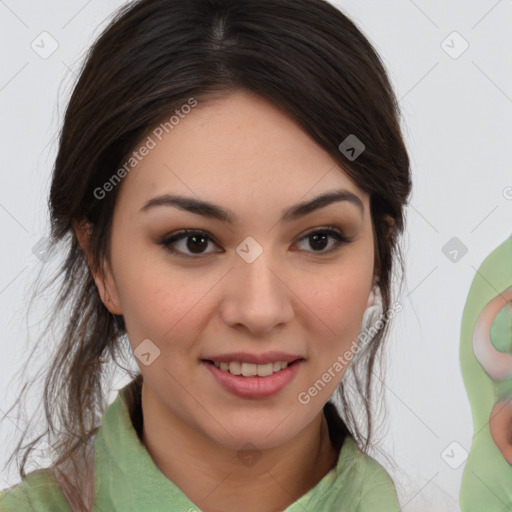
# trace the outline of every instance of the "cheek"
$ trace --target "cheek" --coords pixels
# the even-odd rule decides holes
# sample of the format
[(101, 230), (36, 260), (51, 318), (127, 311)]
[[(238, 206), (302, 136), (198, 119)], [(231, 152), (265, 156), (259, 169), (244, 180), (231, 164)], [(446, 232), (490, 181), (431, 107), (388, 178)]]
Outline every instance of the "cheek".
[(218, 279), (214, 279), (206, 274), (201, 278), (194, 273), (194, 277), (190, 275), (190, 270), (178, 270), (165, 261), (165, 257), (148, 259), (125, 256), (117, 267), (116, 282), (128, 335), (133, 346), (147, 337), (163, 349), (165, 345), (164, 341), (181, 339), (186, 332), (188, 338), (193, 339), (194, 333), (200, 331), (207, 315), (202, 310), (202, 300)]
[(323, 326), (326, 338), (343, 337), (360, 327), (363, 315), (367, 305), (368, 298), (372, 284), (372, 271), (371, 260), (368, 265), (361, 259), (351, 264), (346, 264), (331, 268), (328, 276), (314, 280), (307, 279), (301, 287), (300, 296), (311, 310), (310, 318), (317, 318), (319, 324), (315, 330), (318, 331)]
[(308, 290), (304, 288), (303, 293), (307, 298), (304, 302), (311, 306), (307, 314), (309, 324), (306, 328), (313, 343), (308, 346), (308, 353), (311, 363), (305, 376), (303, 385), (296, 399), (302, 404), (316, 403), (321, 404), (329, 399), (350, 366), (358, 346), (362, 320), (367, 304), (368, 296), (372, 281), (372, 273), (363, 266), (353, 267), (351, 272), (342, 272)]

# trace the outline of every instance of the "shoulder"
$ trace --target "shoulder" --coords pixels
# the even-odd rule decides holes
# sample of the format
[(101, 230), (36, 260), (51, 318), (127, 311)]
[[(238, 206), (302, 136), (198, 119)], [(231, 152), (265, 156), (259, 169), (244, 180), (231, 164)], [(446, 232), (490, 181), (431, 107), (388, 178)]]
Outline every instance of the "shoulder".
[(0, 512), (71, 512), (66, 500), (58, 485), (52, 471), (48, 469), (42, 469), (30, 473), (18, 484), (9, 488), (0, 491)]
[(395, 487), (392, 479), (384, 467), (371, 457), (365, 454), (362, 454), (365, 459), (364, 466), (363, 486), (359, 505), (358, 512), (362, 512), (378, 510), (388, 512), (398, 512), (400, 509)]
[(400, 508), (395, 487), (392, 479), (386, 470), (379, 462), (369, 455), (360, 450), (355, 441), (351, 438), (347, 438), (344, 444), (347, 443), (345, 447), (345, 454), (349, 460), (350, 472), (352, 481), (358, 481), (358, 496), (354, 503), (356, 512), (372, 512), (375, 510), (382, 512), (399, 512)]

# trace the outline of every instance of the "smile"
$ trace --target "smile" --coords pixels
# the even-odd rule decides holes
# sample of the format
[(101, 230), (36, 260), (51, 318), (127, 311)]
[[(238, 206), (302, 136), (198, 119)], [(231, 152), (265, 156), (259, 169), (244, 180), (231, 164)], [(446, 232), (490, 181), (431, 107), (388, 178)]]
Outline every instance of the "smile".
[[(293, 381), (304, 361), (303, 359), (297, 359), (292, 362), (277, 361), (271, 363), (259, 364), (233, 361), (229, 362), (215, 362), (211, 360), (203, 360), (202, 364), (214, 377), (213, 381), (226, 391), (241, 398), (250, 399), (259, 399), (269, 397), (278, 393), (285, 388)], [(240, 372), (237, 374), (231, 372)]]

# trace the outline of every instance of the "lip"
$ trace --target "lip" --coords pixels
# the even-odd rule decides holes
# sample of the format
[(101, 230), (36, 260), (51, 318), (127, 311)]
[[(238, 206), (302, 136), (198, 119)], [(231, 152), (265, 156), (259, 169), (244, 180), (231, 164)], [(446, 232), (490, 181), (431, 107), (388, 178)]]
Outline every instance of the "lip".
[(303, 359), (303, 356), (274, 351), (271, 351), (260, 354), (254, 354), (242, 352), (236, 352), (219, 355), (213, 355), (208, 357), (202, 358), (203, 361), (226, 362), (242, 362), (256, 364), (265, 364), (278, 361), (284, 361), (290, 363), (298, 359)]
[[(271, 396), (277, 393), (286, 387), (293, 379), (297, 373), (304, 359), (300, 358), (295, 360), (284, 369), (269, 376), (264, 377), (258, 376), (251, 377), (235, 376), (226, 371), (222, 370), (206, 360), (201, 362), (213, 375), (217, 382), (227, 391), (241, 398), (263, 398)], [(237, 359), (228, 359), (231, 361), (237, 361)], [(276, 361), (285, 359), (273, 359)], [(228, 361), (219, 361), (223, 363)]]

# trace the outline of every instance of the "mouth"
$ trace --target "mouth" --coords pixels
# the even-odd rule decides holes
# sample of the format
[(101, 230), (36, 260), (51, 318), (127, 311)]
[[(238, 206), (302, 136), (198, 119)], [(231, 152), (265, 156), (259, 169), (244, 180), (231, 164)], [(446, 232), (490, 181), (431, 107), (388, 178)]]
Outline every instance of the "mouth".
[(267, 361), (263, 363), (254, 363), (225, 357), (223, 362), (216, 359), (201, 359), (201, 363), (209, 372), (220, 387), (231, 394), (246, 399), (264, 399), (277, 394), (291, 383), (299, 371), (305, 359), (301, 357), (286, 357), (291, 360), (285, 361), (282, 356), (273, 361)]

